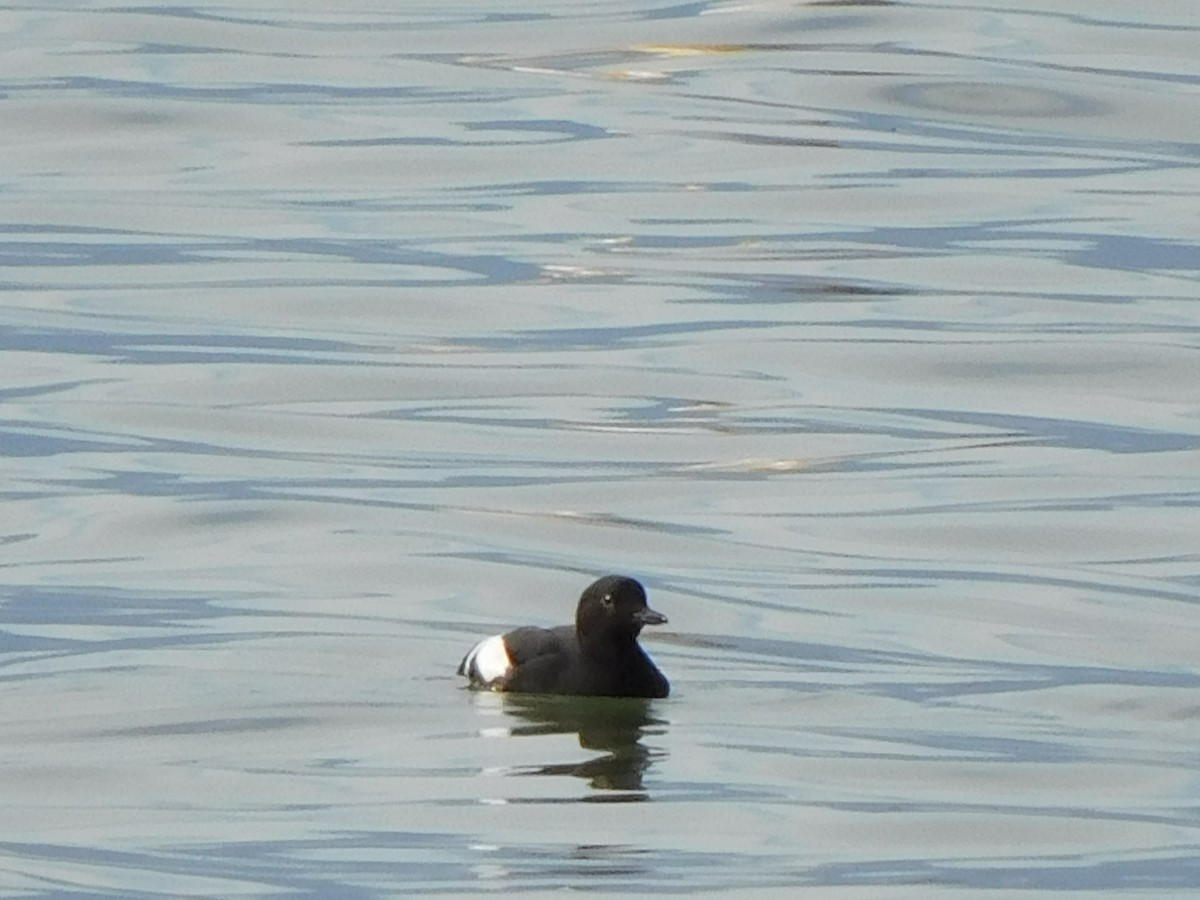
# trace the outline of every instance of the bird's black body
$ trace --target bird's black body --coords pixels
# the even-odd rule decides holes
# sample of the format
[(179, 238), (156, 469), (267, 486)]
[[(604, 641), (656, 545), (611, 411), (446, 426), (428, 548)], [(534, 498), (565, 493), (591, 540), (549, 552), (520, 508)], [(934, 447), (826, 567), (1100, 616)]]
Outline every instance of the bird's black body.
[(636, 640), (643, 626), (666, 623), (666, 618), (648, 607), (644, 589), (635, 579), (614, 575), (598, 579), (583, 592), (577, 608), (575, 625), (552, 628), (523, 627), (479, 642), (465, 657), (457, 670), (476, 686), (510, 692), (659, 698), (669, 695), (669, 683)]

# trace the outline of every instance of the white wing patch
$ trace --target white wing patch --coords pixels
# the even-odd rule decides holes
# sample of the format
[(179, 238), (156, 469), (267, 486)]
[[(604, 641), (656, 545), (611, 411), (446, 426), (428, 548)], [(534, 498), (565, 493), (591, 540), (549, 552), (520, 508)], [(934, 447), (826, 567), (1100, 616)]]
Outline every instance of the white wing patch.
[(507, 675), (512, 666), (502, 635), (495, 635), (484, 639), (477, 644), (468, 652), (459, 668), (460, 673), (465, 675), (474, 683), (489, 687)]

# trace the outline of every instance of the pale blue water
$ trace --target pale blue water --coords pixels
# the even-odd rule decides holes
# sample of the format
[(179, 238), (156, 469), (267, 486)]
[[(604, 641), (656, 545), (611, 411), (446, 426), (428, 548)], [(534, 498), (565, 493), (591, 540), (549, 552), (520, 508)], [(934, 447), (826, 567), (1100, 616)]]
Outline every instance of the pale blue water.
[[(1200, 176), (1200, 15), (1188, 4), (1052, 4), (537, 3), (502, 8), (472, 3), (164, 7), (30, 4), (0, 14), (0, 722), (0, 895), (16, 897), (303, 897), (590, 893), (902, 898), (1194, 897), (1200, 887)], [(668, 701), (579, 703), (471, 694), (452, 671), (474, 639), (510, 625), (567, 622), (580, 589), (606, 571), (639, 576), (671, 623), (645, 639), (675, 688)]]

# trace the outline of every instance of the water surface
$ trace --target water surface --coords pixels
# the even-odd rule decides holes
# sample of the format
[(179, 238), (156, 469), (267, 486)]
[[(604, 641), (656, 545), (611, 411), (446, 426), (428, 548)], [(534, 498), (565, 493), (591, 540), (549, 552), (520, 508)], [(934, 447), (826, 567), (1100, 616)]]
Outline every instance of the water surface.
[[(322, 896), (562, 892), (910, 897), (1193, 897), (1200, 886), (1200, 550), (1200, 348), (1198, 19), (1185, 5), (909, 3), (530, 3), (502, 10), (471, 0), (433, 6), (20, 6), (0, 19), (0, 96), (8, 124), (0, 141), (0, 493), (0, 893), (13, 897)], [(581, 588), (605, 571), (639, 576), (671, 623), (645, 639), (674, 686), (667, 701), (566, 701), (471, 694), (452, 672), (474, 639), (510, 625), (567, 622)]]

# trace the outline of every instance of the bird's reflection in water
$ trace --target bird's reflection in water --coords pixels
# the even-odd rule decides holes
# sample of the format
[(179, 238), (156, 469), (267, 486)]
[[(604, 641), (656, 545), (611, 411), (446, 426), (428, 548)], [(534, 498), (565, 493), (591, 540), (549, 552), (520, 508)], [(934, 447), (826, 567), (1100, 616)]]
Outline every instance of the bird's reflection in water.
[(512, 724), (504, 730), (512, 737), (577, 734), (581, 748), (603, 754), (582, 762), (544, 764), (516, 769), (513, 774), (529, 775), (574, 776), (585, 780), (598, 792), (584, 799), (592, 801), (639, 801), (649, 799), (643, 789), (643, 775), (666, 752), (649, 748), (641, 742), (644, 735), (662, 730), (669, 723), (653, 714), (653, 701), (637, 698), (581, 697), (508, 694), (493, 694), (507, 716), (521, 720), (521, 724)]

